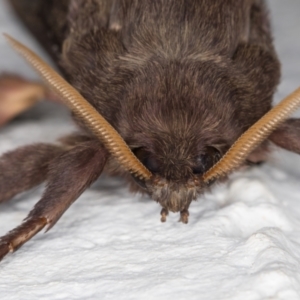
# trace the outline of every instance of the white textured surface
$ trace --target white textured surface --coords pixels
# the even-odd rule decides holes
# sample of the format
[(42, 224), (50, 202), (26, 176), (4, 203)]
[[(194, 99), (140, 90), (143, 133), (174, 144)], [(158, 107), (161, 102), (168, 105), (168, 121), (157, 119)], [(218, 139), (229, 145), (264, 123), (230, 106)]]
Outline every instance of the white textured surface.
[[(50, 232), (38, 235), (15, 254), (8, 256), (0, 265), (0, 299), (156, 299), (241, 299), (245, 300), (272, 299), (300, 299), (300, 185), (300, 156), (277, 150), (267, 165), (244, 173), (235, 174), (227, 184), (215, 188), (212, 194), (206, 196), (191, 205), (190, 223), (186, 225), (177, 222), (178, 215), (171, 215), (165, 225), (159, 222), (159, 206), (149, 199), (131, 195), (121, 181), (102, 178), (73, 205)], [(296, 0), (271, 0), (271, 6), (277, 48), (283, 64), (283, 79), (276, 97), (276, 102), (300, 85), (300, 52), (299, 29), (300, 2)], [(73, 127), (64, 110), (52, 104), (42, 104), (0, 130), (0, 153), (34, 141), (52, 141), (58, 136), (71, 131)], [(0, 236), (21, 222), (41, 194), (42, 186), (0, 206)], [(0, 36), (0, 70), (15, 72), (34, 78), (34, 73), (6, 44)], [(34, 47), (34, 44), (8, 12), (4, 0), (0, 0), (0, 30), (9, 33)]]

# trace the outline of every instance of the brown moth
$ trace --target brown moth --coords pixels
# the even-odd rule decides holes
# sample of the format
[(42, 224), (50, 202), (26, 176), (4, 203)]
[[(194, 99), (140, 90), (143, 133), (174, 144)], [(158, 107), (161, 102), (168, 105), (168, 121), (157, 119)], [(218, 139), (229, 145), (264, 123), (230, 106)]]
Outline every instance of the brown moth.
[(0, 159), (0, 202), (8, 200), (17, 194), (46, 181), (47, 185), (42, 197), (21, 225), (0, 239), (0, 259), (20, 246), (45, 227), (49, 230), (81, 193), (105, 171), (109, 174), (125, 176), (132, 190), (146, 193), (162, 206), (161, 220), (165, 221), (169, 212), (180, 212), (180, 221), (188, 223), (188, 205), (212, 185), (240, 166), (261, 162), (265, 160), (271, 142), (293, 152), (300, 153), (300, 119), (286, 119), (300, 104), (300, 89), (288, 97), (279, 105), (271, 109), (272, 98), (280, 77), (280, 65), (274, 50), (267, 9), (264, 0), (46, 0), (9, 0), (18, 15), (50, 54), (61, 71), (63, 78), (55, 72), (30, 50), (12, 38), (6, 36), (13, 47), (31, 63), (48, 85), (70, 109), (80, 129), (80, 133), (62, 138), (59, 144), (38, 144), (22, 147), (3, 155)]

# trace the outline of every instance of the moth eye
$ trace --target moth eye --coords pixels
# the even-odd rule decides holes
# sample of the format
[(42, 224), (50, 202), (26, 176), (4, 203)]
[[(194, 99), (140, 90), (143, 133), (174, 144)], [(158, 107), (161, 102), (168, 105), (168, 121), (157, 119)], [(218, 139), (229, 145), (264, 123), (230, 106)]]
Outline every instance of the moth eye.
[(207, 147), (205, 153), (201, 154), (197, 157), (196, 158), (195, 164), (193, 168), (193, 173), (197, 175), (199, 175), (203, 174), (209, 169), (219, 160), (221, 156), (220, 152), (216, 149), (212, 147)]
[(147, 169), (152, 173), (158, 173), (160, 169), (160, 164), (159, 162), (153, 155), (143, 148), (140, 148), (133, 150), (133, 152), (136, 156)]
[(207, 155), (203, 154), (201, 155), (199, 155), (196, 159), (195, 166), (193, 168), (193, 174), (200, 175), (205, 173), (205, 169), (208, 164), (208, 159)]

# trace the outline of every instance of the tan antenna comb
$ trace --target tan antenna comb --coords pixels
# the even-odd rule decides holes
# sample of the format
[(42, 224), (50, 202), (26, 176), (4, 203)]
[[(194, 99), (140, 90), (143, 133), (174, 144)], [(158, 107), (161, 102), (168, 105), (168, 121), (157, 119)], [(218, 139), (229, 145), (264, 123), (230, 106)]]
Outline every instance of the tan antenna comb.
[(247, 158), (250, 153), (265, 139), (300, 106), (300, 87), (297, 90), (287, 97), (280, 103), (274, 107), (244, 133), (232, 146), (225, 154), (222, 159), (203, 175), (202, 179), (207, 183), (219, 177), (224, 176), (239, 167)]
[(83, 120), (84, 124), (89, 128), (91, 132), (101, 140), (107, 149), (119, 162), (123, 167), (135, 176), (143, 180), (147, 180), (153, 175), (145, 167), (135, 156), (122, 138), (117, 132), (95, 109), (91, 104), (82, 97), (80, 93), (76, 90), (39, 57), (35, 53), (19, 42), (5, 33), (4, 35), (15, 50), (21, 54), (33, 67), (42, 77), (46, 82), (59, 96), (72, 111)]

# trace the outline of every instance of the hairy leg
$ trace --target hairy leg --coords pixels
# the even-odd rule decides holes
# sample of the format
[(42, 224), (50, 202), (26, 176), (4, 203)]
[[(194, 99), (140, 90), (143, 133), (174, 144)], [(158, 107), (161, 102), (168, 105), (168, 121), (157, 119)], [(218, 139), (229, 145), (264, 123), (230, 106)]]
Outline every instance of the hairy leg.
[(81, 194), (87, 187), (99, 177), (107, 160), (108, 156), (106, 149), (97, 142), (92, 141), (80, 144), (54, 159), (49, 165), (48, 184), (44, 193), (40, 201), (35, 206), (23, 223), (7, 234), (0, 239), (0, 260), (9, 252), (13, 252), (47, 225), (47, 231), (53, 226), (68, 208)]
[(270, 135), (269, 140), (271, 141), (278, 146), (287, 150), (290, 151), (300, 154), (300, 119), (296, 119), (292, 118), (286, 121), (276, 130)]
[(269, 141), (265, 141), (260, 145), (253, 151), (252, 151), (248, 157), (246, 162), (251, 166), (252, 165), (259, 165), (267, 160), (269, 156), (270, 151), (269, 147), (270, 145)]
[(21, 147), (13, 151), (6, 153), (0, 157), (0, 203), (10, 199), (19, 193), (30, 189), (40, 184), (45, 181), (47, 176), (49, 163), (57, 156), (64, 152), (63, 148), (59, 146), (48, 144), (35, 144), (27, 146)]

